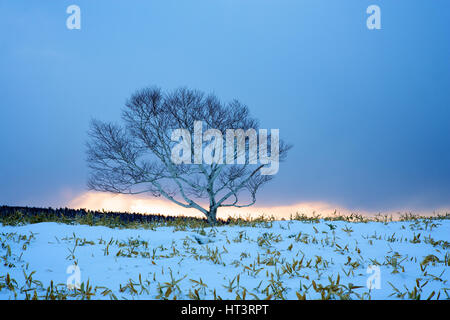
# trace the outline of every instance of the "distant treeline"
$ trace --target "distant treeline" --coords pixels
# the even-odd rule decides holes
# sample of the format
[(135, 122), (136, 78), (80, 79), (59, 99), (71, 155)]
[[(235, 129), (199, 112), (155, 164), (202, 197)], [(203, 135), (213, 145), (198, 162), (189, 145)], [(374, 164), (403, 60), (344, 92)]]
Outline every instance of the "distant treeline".
[[(97, 211), (82, 209), (61, 208), (57, 209), (51, 208), (26, 207), (6, 206), (0, 206), (0, 221), (4, 221), (11, 217), (23, 216), (24, 220), (34, 219), (40, 217), (44, 220), (47, 218), (52, 218), (57, 220), (62, 219), (77, 221), (88, 217), (94, 221), (107, 218), (110, 219), (116, 219), (122, 223), (126, 224), (135, 222), (140, 223), (169, 222), (173, 222), (177, 221), (182, 222), (203, 222), (205, 219), (183, 216), (169, 216), (158, 214), (146, 214), (121, 212)], [(221, 221), (220, 223), (227, 224), (227, 221)]]

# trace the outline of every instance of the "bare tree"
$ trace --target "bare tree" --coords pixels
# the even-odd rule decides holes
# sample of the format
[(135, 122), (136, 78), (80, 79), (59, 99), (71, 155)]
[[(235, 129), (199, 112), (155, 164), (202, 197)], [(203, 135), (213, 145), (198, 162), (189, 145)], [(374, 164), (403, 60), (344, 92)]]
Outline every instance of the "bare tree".
[[(246, 156), (244, 163), (227, 164), (214, 162), (209, 164), (188, 161), (176, 165), (172, 160), (173, 147), (179, 142), (173, 140), (171, 135), (175, 129), (183, 128), (193, 132), (196, 121), (202, 121), (202, 129), (217, 129), (224, 133), (227, 129), (258, 130), (258, 122), (250, 116), (248, 108), (236, 100), (226, 104), (222, 103), (215, 95), (206, 95), (199, 91), (182, 88), (165, 94), (158, 88), (151, 87), (140, 90), (133, 94), (126, 104), (122, 114), (123, 126), (92, 120), (87, 147), (88, 163), (91, 170), (88, 187), (93, 190), (127, 194), (149, 193), (156, 197), (161, 196), (185, 208), (194, 208), (205, 214), (211, 224), (215, 224), (218, 207), (247, 207), (255, 204), (257, 191), (262, 185), (271, 180), (273, 176), (260, 174), (269, 164), (255, 163), (254, 159), (250, 159), (248, 151), (250, 138), (244, 136), (245, 146), (244, 150), (235, 147), (233, 138), (233, 155), (236, 160), (243, 151)], [(280, 161), (284, 159), (290, 146), (280, 140), (275, 149), (269, 134), (267, 140), (272, 153), (277, 151)], [(195, 152), (193, 144), (190, 144), (192, 153), (188, 153), (189, 161)], [(202, 139), (201, 144), (202, 148), (208, 143)]]

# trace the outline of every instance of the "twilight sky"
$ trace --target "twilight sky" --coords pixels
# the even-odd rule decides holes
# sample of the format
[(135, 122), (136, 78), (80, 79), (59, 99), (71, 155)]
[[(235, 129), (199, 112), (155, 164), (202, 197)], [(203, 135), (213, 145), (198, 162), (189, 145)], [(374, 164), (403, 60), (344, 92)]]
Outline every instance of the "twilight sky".
[[(262, 128), (279, 128), (281, 137), (295, 145), (273, 182), (261, 191), (257, 206), (292, 206), (298, 203), (328, 203), (340, 208), (381, 212), (400, 210), (436, 210), (450, 207), (450, 2), (444, 0), (412, 1), (349, 0), (345, 1), (301, 0), (208, 0), (120, 1), (90, 0), (50, 1), (0, 0), (0, 205), (66, 206), (85, 196), (87, 175), (85, 151), (86, 132), (91, 118), (118, 121), (121, 108), (132, 92), (144, 86), (155, 85), (168, 89), (185, 86), (215, 93), (224, 100), (235, 98), (248, 105), (253, 115), (260, 119)], [(366, 8), (372, 4), (380, 5), (382, 30), (368, 30), (366, 26)], [(81, 30), (68, 30), (66, 9), (71, 3), (81, 7)]]

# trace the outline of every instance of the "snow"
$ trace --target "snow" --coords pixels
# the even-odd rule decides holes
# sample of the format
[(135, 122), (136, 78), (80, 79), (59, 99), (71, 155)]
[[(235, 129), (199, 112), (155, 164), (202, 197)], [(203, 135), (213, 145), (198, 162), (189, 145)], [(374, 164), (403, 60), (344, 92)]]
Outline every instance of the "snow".
[[(114, 229), (102, 226), (70, 225), (49, 222), (19, 226), (0, 226), (0, 299), (50, 298), (51, 281), (55, 290), (55, 297), (71, 299), (91, 298), (96, 299), (195, 299), (240, 299), (298, 299), (344, 298), (359, 299), (404, 299), (417, 298), (448, 299), (450, 291), (449, 280), (449, 262), (450, 220), (425, 220), (395, 222), (368, 222), (320, 221), (316, 223), (304, 221), (278, 221), (263, 223), (256, 226), (222, 226), (214, 228), (180, 230), (174, 227), (157, 227), (153, 229)], [(67, 289), (67, 283), (76, 284), (76, 268), (71, 265), (79, 266), (81, 289)], [(88, 281), (91, 289), (85, 289)]]

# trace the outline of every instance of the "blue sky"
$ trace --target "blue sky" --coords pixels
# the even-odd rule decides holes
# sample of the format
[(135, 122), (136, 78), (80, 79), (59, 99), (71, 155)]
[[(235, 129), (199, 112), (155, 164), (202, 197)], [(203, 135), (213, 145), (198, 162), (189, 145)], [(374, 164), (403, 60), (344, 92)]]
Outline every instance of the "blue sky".
[[(97, 0), (47, 1), (0, 1), (0, 204), (17, 205), (62, 206), (86, 189), (87, 170), (85, 155), (86, 132), (91, 117), (118, 122), (123, 103), (135, 89), (155, 84), (165, 89), (187, 86), (215, 93), (225, 100), (237, 98), (249, 106), (264, 128), (279, 128), (282, 137), (294, 145), (286, 163), (282, 163), (277, 178), (260, 193), (259, 205), (291, 204), (301, 201), (324, 201), (348, 208), (381, 211), (403, 209), (432, 210), (450, 206), (450, 27), (450, 3), (446, 1), (383, 1), (375, 0), (321, 1), (226, 0), (206, 1), (111, 1)], [(366, 29), (366, 8), (372, 4), (380, 5), (382, 30)], [(66, 7), (76, 3), (81, 9), (81, 30), (67, 30)]]

